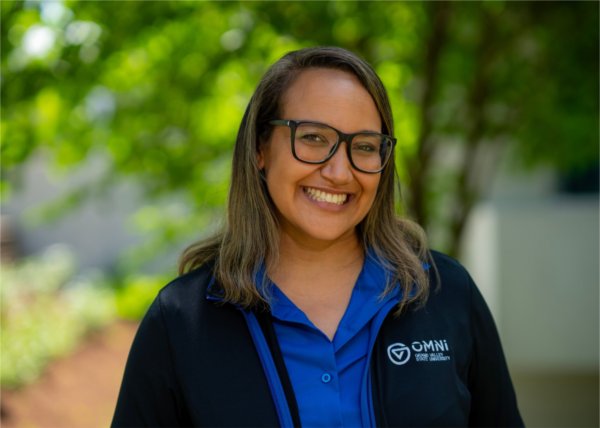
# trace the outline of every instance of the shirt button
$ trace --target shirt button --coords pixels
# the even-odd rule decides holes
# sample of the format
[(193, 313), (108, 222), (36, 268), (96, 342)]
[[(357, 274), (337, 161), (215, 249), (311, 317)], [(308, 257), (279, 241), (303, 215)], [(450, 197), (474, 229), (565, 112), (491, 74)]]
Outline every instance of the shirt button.
[(332, 377), (329, 373), (323, 373), (321, 377), (322, 382), (325, 383), (329, 383), (331, 381)]

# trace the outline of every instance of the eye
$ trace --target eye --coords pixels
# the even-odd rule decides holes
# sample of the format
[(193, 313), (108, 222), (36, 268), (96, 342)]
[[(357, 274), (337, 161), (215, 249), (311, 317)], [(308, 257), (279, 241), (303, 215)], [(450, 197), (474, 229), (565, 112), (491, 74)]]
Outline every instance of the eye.
[(375, 150), (374, 146), (372, 144), (366, 143), (361, 143), (357, 145), (352, 149), (357, 150), (363, 152), (374, 152)]
[(297, 135), (297, 139), (303, 143), (308, 144), (312, 144), (316, 145), (323, 144), (328, 144), (328, 141), (326, 137), (320, 134), (314, 133), (307, 133), (305, 134)]
[(361, 140), (357, 141), (354, 141), (352, 145), (352, 152), (363, 155), (367, 155), (372, 154), (380, 152), (379, 151), (380, 144), (376, 142), (368, 140)]

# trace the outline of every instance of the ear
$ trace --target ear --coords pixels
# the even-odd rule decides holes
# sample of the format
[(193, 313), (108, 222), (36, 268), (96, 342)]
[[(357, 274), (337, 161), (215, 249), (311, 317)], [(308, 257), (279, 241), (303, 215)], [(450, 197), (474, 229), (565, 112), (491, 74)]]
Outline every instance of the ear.
[(257, 164), (259, 169), (261, 170), (265, 168), (266, 160), (267, 153), (266, 152), (268, 149), (268, 142), (263, 142), (262, 140), (259, 144), (257, 153), (256, 154)]
[(263, 146), (261, 145), (256, 155), (258, 168), (261, 170), (264, 169), (265, 163), (263, 150), (264, 150)]

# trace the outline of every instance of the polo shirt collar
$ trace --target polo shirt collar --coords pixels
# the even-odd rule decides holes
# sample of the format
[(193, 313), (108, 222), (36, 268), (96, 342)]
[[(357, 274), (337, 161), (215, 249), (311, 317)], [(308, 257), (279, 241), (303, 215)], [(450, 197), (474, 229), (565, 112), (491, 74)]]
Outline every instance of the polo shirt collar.
[[(388, 302), (392, 300), (398, 301), (400, 296), (400, 287), (395, 287), (388, 295), (382, 296), (388, 278), (390, 274), (372, 251), (367, 251), (361, 271), (354, 286), (348, 306), (341, 320), (334, 338), (333, 343), (336, 349), (340, 349), (366, 325), (381, 309)], [(317, 328), (300, 309), (273, 283), (269, 282), (269, 291), (271, 295), (270, 303), (272, 316), (281, 321), (300, 324), (313, 329)], [(261, 279), (264, 272), (264, 265), (257, 274), (257, 280)]]

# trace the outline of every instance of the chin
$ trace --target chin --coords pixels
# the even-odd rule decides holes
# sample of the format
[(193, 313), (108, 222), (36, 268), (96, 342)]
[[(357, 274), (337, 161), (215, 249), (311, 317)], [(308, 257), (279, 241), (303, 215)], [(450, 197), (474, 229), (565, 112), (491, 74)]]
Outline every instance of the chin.
[(321, 230), (317, 232), (307, 234), (307, 237), (315, 241), (319, 241), (325, 243), (334, 243), (338, 241), (346, 240), (356, 236), (356, 228), (350, 230), (332, 231), (325, 233)]

